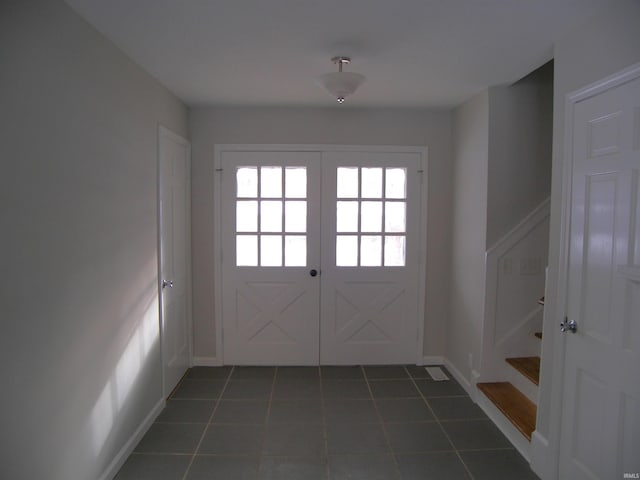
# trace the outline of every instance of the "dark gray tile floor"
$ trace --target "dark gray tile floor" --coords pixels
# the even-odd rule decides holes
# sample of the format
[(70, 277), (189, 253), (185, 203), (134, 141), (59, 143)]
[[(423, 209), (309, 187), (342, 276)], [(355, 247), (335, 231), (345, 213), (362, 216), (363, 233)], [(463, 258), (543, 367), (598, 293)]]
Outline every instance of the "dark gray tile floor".
[(359, 367), (197, 367), (190, 369), (155, 422), (116, 476), (116, 480), (236, 480), (383, 480), (492, 479), (537, 480), (525, 461), (455, 380), (434, 382), (421, 366), (368, 366)]

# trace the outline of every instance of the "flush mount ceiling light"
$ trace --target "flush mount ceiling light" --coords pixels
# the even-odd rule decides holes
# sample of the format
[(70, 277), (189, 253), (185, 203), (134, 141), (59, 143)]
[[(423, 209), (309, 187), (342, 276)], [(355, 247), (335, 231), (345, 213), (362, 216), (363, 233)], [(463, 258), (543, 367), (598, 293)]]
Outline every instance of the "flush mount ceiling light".
[(328, 73), (317, 78), (317, 83), (326, 89), (330, 94), (336, 98), (339, 103), (343, 103), (348, 95), (353, 94), (356, 90), (367, 78), (363, 75), (358, 73), (348, 72), (343, 72), (343, 65), (350, 63), (351, 61), (350, 57), (338, 56), (331, 59), (333, 63), (338, 64), (338, 72)]

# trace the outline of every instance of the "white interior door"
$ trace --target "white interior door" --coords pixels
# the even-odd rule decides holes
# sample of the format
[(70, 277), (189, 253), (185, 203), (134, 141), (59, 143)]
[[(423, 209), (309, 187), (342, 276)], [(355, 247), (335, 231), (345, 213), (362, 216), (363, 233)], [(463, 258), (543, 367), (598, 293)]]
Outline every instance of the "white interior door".
[(323, 245), (321, 323), (321, 364), (366, 364), (415, 363), (417, 359), (418, 333), (418, 291), (420, 283), (420, 193), (422, 174), (421, 153), (364, 152), (326, 152), (323, 162)]
[[(637, 78), (575, 103), (573, 118), (572, 159), (573, 158), (567, 319), (577, 321), (577, 333), (564, 333), (566, 342), (559, 479), (594, 479), (637, 478), (640, 468), (640, 203), (638, 191), (640, 164), (640, 79)], [(636, 476), (624, 477), (625, 472)]]
[(190, 146), (186, 140), (161, 127), (159, 133), (159, 200), (160, 222), (160, 266), (161, 326), (164, 395), (168, 396), (175, 387), (190, 365), (189, 276), (189, 220), (190, 216), (189, 179)]
[[(221, 155), (222, 177), (222, 310), (224, 333), (224, 362), (228, 364), (314, 365), (318, 364), (319, 280), (317, 273), (320, 263), (319, 238), (320, 152), (223, 151)], [(310, 274), (311, 270), (317, 271), (315, 277)]]

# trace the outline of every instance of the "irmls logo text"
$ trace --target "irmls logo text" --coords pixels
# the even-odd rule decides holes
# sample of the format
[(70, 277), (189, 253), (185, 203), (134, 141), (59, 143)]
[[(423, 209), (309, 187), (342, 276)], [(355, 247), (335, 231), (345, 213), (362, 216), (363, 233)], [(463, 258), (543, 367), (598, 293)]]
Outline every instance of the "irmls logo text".
[(625, 473), (623, 474), (623, 478), (628, 479), (640, 479), (640, 473), (636, 472), (637, 473)]

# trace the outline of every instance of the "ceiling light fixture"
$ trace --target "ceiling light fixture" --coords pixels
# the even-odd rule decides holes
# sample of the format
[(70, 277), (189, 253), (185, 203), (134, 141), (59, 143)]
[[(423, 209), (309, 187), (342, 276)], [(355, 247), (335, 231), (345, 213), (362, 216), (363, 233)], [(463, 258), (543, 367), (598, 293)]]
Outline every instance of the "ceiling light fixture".
[(338, 64), (338, 72), (329, 73), (318, 77), (317, 82), (336, 98), (339, 103), (343, 103), (348, 95), (353, 94), (356, 90), (367, 78), (363, 75), (358, 73), (348, 72), (343, 72), (343, 65), (350, 63), (351, 58), (343, 56), (337, 56), (330, 59), (333, 63)]

